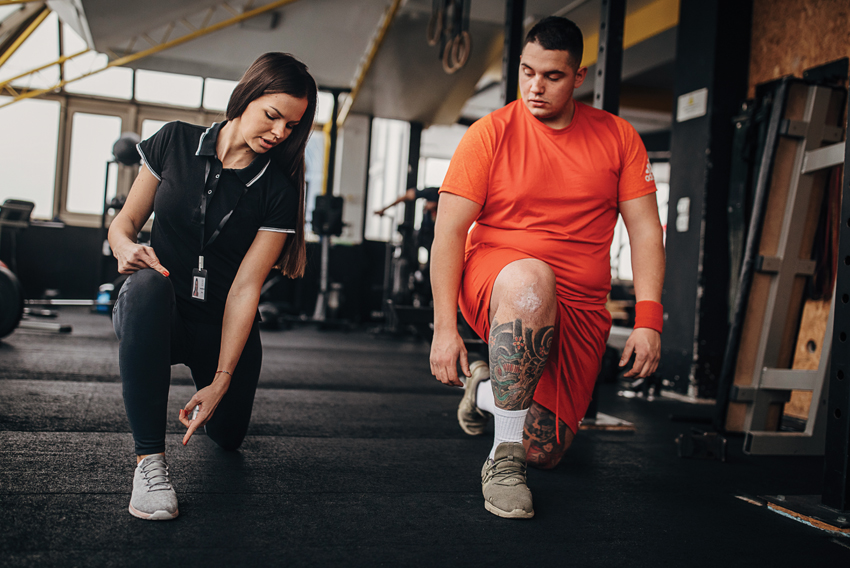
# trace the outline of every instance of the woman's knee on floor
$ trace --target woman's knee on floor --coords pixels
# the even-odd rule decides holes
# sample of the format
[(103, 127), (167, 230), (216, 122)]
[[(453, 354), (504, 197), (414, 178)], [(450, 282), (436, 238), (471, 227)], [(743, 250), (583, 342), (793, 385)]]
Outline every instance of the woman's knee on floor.
[(205, 426), (207, 436), (223, 449), (227, 451), (235, 451), (241, 446), (247, 433), (246, 429), (225, 428), (213, 426), (209, 424)]
[(491, 321), (500, 314), (499, 320), (521, 319), (531, 325), (550, 325), (554, 322), (556, 309), (555, 276), (551, 268), (544, 262), (534, 259), (522, 259), (509, 264), (501, 271), (494, 284), (491, 300)]

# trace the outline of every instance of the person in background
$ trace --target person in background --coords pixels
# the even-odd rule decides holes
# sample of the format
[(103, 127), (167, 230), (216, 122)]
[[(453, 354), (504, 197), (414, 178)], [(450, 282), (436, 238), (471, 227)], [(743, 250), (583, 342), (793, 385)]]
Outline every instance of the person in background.
[(418, 246), (423, 247), (430, 251), (434, 236), (434, 225), (437, 214), (437, 208), (439, 196), (439, 187), (428, 187), (421, 189), (411, 188), (407, 189), (405, 193), (388, 205), (374, 212), (375, 215), (383, 216), (385, 212), (396, 205), (405, 202), (413, 202), (419, 199), (425, 199), (425, 203), (423, 209), (423, 217), (417, 237), (417, 242)]
[(410, 188), (393, 202), (381, 209), (374, 211), (376, 215), (383, 216), (387, 210), (403, 202), (413, 202), (419, 199), (424, 199), (423, 214), (420, 226), (416, 232), (415, 239), (416, 249), (423, 248), (427, 251), (427, 261), (414, 271), (414, 293), (420, 302), (430, 305), (432, 298), (430, 275), (431, 249), (434, 238), (434, 231), (439, 195), (439, 187), (427, 187), (423, 189)]

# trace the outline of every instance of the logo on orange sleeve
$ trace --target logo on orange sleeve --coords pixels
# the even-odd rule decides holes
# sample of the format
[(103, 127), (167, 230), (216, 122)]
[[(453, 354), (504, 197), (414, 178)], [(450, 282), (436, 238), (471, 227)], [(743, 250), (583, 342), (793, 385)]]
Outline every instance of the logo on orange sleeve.
[(646, 167), (645, 174), (645, 181), (649, 182), (654, 181), (654, 176), (652, 172), (651, 165), (651, 164), (648, 160)]

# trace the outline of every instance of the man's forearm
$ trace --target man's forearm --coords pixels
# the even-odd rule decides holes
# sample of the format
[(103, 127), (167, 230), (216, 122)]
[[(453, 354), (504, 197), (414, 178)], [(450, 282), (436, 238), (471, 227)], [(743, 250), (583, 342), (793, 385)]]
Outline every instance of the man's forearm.
[(650, 300), (660, 303), (662, 293), (665, 271), (665, 253), (662, 240), (660, 235), (651, 234), (631, 239), (631, 250), (632, 264), (636, 301)]
[(463, 266), (463, 260), (465, 240), (457, 235), (438, 233), (432, 246), (431, 273), (431, 279), (434, 302), (434, 317), (435, 333), (447, 330), (456, 330), (457, 322), (457, 302)]

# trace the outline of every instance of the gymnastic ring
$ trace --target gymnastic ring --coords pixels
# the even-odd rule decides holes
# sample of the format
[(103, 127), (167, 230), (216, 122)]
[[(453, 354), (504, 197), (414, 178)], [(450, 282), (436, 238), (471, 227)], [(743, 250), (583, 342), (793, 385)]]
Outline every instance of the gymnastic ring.
[(434, 46), (439, 43), (442, 32), (443, 11), (442, 7), (435, 12), (432, 11), (426, 31), (426, 38), (429, 46)]
[(453, 66), (456, 70), (465, 66), (471, 54), (472, 46), (472, 41), (471, 36), (467, 31), (463, 31), (459, 35), (455, 37), (452, 43), (452, 56)]
[(442, 60), (442, 66), (445, 73), (450, 75), (455, 73), (460, 67), (453, 66), (452, 56), (454, 41), (455, 37), (446, 44), (443, 51)]

